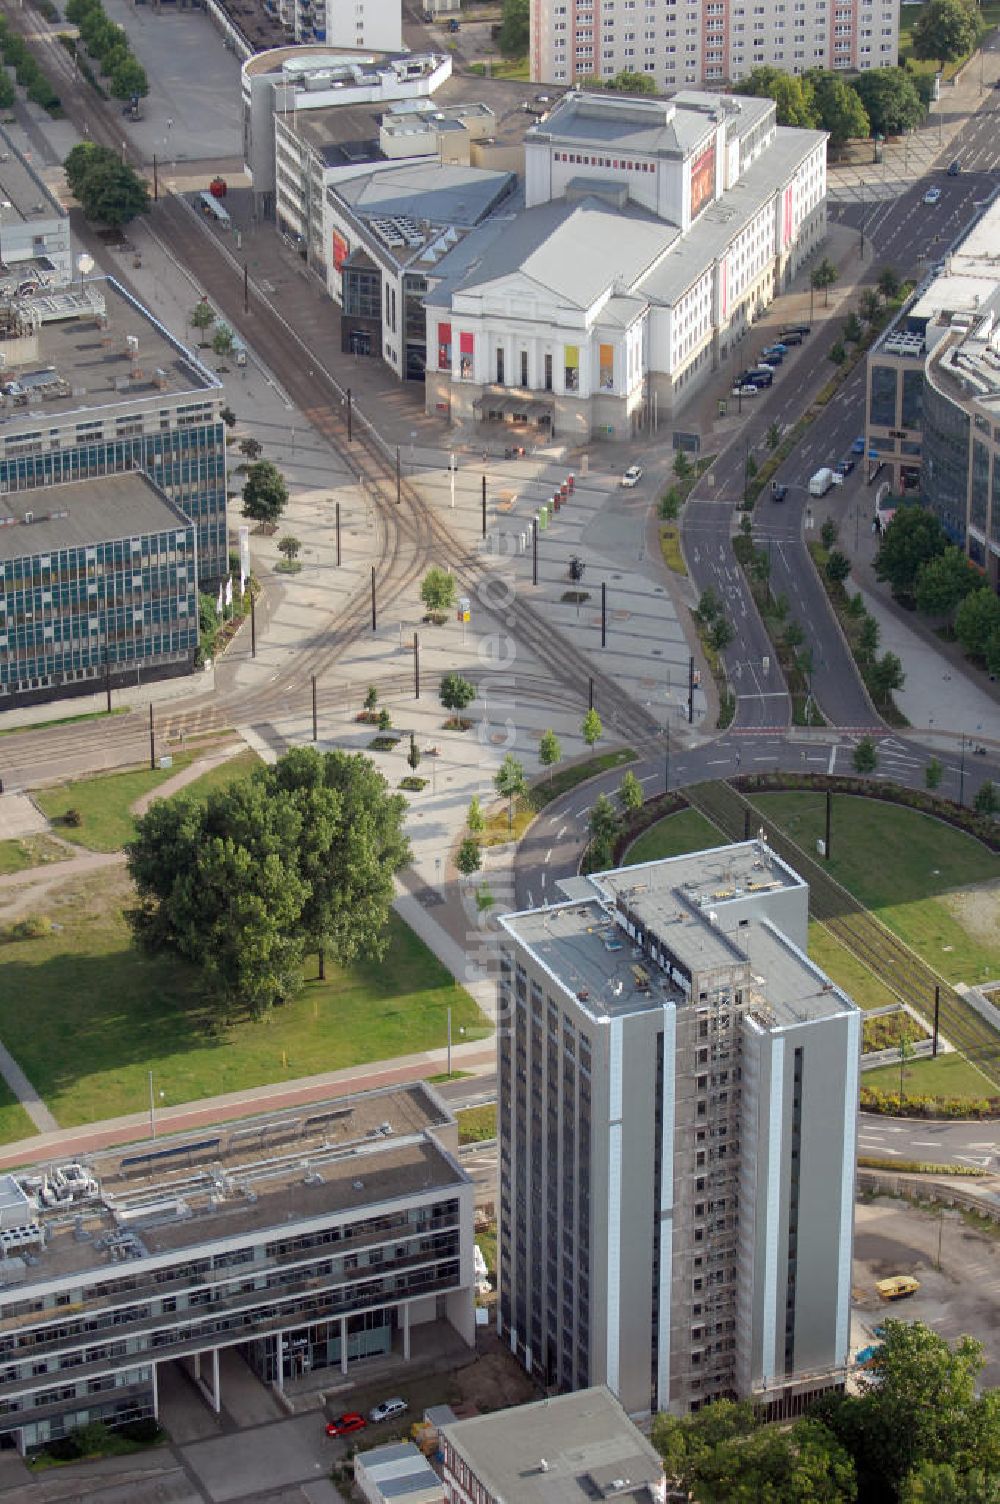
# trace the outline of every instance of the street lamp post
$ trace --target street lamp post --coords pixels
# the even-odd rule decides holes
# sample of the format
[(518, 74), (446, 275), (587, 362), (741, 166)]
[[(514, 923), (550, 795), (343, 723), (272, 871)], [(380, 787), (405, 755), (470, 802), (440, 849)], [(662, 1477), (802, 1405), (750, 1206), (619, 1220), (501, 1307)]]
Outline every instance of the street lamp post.
[(959, 808), (963, 807), (964, 801), (964, 769), (966, 736), (962, 732), (961, 741), (961, 752), (959, 778)]

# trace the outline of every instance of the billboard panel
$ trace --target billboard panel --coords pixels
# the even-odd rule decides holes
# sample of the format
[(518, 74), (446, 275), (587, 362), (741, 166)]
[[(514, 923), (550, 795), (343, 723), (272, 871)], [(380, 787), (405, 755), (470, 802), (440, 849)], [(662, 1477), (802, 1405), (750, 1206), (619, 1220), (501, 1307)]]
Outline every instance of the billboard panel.
[(690, 178), (691, 216), (692, 220), (698, 215), (703, 207), (714, 198), (715, 182), (715, 162), (716, 154), (714, 141), (692, 164)]

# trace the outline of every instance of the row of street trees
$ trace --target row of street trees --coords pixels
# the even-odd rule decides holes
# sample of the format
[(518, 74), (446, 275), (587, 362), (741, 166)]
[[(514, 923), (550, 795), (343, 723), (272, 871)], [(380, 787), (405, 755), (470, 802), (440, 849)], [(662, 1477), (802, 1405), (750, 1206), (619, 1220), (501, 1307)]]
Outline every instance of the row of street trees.
[(67, 0), (65, 11), (67, 21), (76, 25), (89, 54), (97, 60), (110, 85), (112, 95), (119, 100), (145, 96), (150, 91), (145, 71), (133, 54), (124, 28), (111, 21), (105, 12), (101, 0)]
[(136, 942), (150, 953), (168, 951), (199, 969), (208, 995), (226, 1011), (246, 1010), (258, 1017), (301, 990), (304, 955), (316, 952), (322, 977), (327, 958), (344, 965), (360, 955), (377, 961), (385, 955), (394, 876), (409, 858), (409, 844), (402, 831), (406, 799), (389, 791), (385, 780), (364, 755), (300, 748), (203, 799), (181, 797), (153, 802), (125, 853), (139, 902), (126, 916)]
[[(734, 86), (735, 93), (775, 99), (778, 124), (828, 130), (832, 147), (840, 147), (849, 140), (865, 137), (899, 135), (921, 124), (932, 98), (933, 82), (929, 75), (916, 73), (905, 67), (895, 66), (866, 70), (850, 80), (838, 72), (815, 67), (793, 76), (772, 65), (758, 66)], [(975, 48), (982, 31), (974, 0), (928, 0), (913, 27), (912, 43), (915, 59), (939, 61), (940, 65), (963, 58)]]
[(1000, 599), (984, 581), (982, 574), (972, 565), (962, 549), (951, 544), (936, 514), (919, 505), (901, 505), (886, 529), (874, 561), (876, 578), (889, 584), (894, 596), (902, 603), (940, 621), (959, 642), (968, 656), (994, 674), (1000, 674)]

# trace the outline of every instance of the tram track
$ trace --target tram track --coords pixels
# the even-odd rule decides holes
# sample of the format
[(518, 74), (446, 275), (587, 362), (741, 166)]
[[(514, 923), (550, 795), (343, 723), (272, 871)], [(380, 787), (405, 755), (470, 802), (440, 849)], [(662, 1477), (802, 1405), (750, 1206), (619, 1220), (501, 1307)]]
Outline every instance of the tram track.
[[(534, 671), (515, 672), (516, 648), (526, 649), (553, 687), (585, 709), (592, 691), (605, 722), (620, 738), (647, 745), (660, 735), (659, 724), (577, 648), (560, 636), (534, 604), (509, 590), (491, 606), (491, 593), (500, 581), (433, 510), (407, 476), (397, 477), (394, 464), (363, 421), (355, 421), (349, 443), (341, 387), (256, 285), (249, 283), (250, 319), (243, 314), (244, 284), (237, 265), (182, 201), (170, 193), (152, 208), (152, 230), (169, 242), (170, 253), (196, 279), (230, 325), (241, 332), (249, 345), (266, 351), (269, 366), (291, 400), (371, 496), (385, 540), (374, 566), (376, 596), (383, 612), (411, 593), (432, 562), (447, 559), (463, 592), (485, 604), (483, 613), (494, 621), (494, 643), (509, 642), (515, 650), (505, 679), (515, 694)], [(170, 740), (239, 723), (257, 724), (290, 714), (289, 697), (301, 698), (304, 711), (313, 677), (322, 678), (368, 630), (371, 590), (366, 580), (324, 623), (313, 642), (297, 654), (293, 668), (273, 683), (250, 691), (219, 692), (208, 701), (163, 706), (159, 733)], [(59, 77), (65, 112), (80, 125), (85, 117), (90, 138), (118, 150), (120, 133), (78, 77), (52, 31), (32, 11), (32, 37), (45, 47), (47, 63)], [(140, 712), (116, 728), (122, 745), (144, 739), (144, 718)], [(44, 734), (50, 750), (62, 734), (56, 727)], [(117, 279), (142, 301), (124, 272)], [(83, 750), (78, 726), (73, 734), (73, 747)]]
[(745, 796), (724, 782), (694, 784), (683, 789), (685, 798), (732, 840), (745, 840), (747, 829), (763, 828), (771, 848), (809, 883), (810, 914), (900, 999), (915, 1008), (930, 1026), (938, 996), (940, 1029), (948, 1041), (982, 1071), (995, 1088), (1000, 1089), (1000, 1035), (965, 1002), (956, 991), (884, 924), (826, 872), (819, 863), (772, 823)]

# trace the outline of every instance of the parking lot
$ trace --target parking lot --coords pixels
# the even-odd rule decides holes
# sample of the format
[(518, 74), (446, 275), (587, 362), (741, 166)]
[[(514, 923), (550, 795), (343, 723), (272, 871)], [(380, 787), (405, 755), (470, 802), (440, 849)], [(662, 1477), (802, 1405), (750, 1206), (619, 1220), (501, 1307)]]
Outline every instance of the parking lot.
[[(921, 1320), (949, 1341), (968, 1333), (984, 1344), (986, 1363), (979, 1382), (983, 1388), (1000, 1385), (1000, 1260), (997, 1255), (1000, 1229), (988, 1234), (968, 1225), (959, 1212), (936, 1208), (925, 1210), (901, 1201), (881, 1198), (857, 1204), (853, 1271), (855, 1331), (860, 1327), (868, 1333), (888, 1315), (907, 1321)], [(896, 1274), (913, 1274), (921, 1283), (916, 1295), (891, 1304), (880, 1300), (874, 1289), (875, 1281)]]

